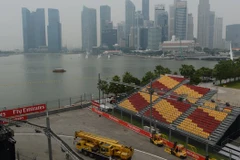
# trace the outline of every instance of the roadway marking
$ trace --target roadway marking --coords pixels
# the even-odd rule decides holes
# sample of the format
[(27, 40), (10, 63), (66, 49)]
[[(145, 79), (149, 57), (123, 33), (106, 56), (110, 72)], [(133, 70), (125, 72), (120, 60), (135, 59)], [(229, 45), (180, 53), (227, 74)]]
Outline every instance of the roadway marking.
[(168, 160), (164, 158), (150, 153), (146, 152), (136, 149), (133, 150), (147, 155), (154, 157), (155, 158), (157, 158), (163, 160)]
[[(29, 132), (31, 133), (14, 133), (14, 135), (19, 136), (45, 136), (45, 134), (41, 133), (33, 133)], [(150, 153), (146, 152), (136, 149), (134, 149), (134, 151), (145, 154), (149, 156), (163, 160), (168, 160), (164, 158)], [(59, 137), (68, 138), (76, 138), (74, 136), (64, 135), (58, 135)]]

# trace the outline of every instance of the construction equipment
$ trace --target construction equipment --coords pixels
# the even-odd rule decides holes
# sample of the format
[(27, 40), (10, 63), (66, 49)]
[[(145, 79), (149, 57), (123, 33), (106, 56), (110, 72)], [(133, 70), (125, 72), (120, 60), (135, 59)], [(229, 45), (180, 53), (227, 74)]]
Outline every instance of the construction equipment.
[(183, 146), (185, 145), (179, 144), (178, 145), (176, 141), (173, 146), (173, 148), (168, 148), (170, 147), (165, 148), (165, 152), (166, 152), (182, 159), (185, 159), (187, 156), (187, 152), (185, 147)]
[[(85, 155), (91, 157), (91, 158), (95, 158), (100, 156), (101, 160), (103, 156), (103, 158), (108, 158), (119, 160), (131, 160), (132, 156), (133, 156), (134, 150), (132, 147), (128, 147), (121, 144), (116, 140), (115, 140), (109, 138), (103, 137), (89, 133), (82, 131), (79, 131), (75, 132), (75, 140), (77, 140), (76, 147), (76, 149)], [(80, 138), (80, 140), (77, 139)]]
[(152, 135), (151, 139), (150, 137), (150, 142), (159, 147), (163, 147), (161, 146), (165, 145), (165, 141), (167, 138), (167, 136), (163, 134), (155, 132), (153, 132)]

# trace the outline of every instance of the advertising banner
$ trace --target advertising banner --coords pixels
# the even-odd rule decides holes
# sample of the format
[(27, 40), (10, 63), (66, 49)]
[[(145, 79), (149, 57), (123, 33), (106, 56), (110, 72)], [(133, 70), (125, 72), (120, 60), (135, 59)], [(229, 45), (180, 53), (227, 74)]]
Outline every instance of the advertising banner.
[(9, 117), (14, 117), (16, 116), (29, 114), (31, 113), (42, 112), (46, 111), (46, 104), (40, 104), (32, 106), (31, 106), (19, 108), (9, 110), (5, 110), (0, 112), (0, 116), (8, 118)]

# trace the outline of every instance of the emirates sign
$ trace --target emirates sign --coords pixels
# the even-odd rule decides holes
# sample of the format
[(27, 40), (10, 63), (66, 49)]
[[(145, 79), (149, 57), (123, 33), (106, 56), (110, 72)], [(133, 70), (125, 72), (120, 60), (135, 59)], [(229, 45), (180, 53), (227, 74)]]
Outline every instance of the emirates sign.
[(32, 113), (40, 112), (44, 112), (46, 109), (46, 104), (39, 104), (37, 105), (31, 106), (19, 108), (8, 110), (2, 111), (0, 112), (0, 116), (8, 118), (9, 117), (13, 117), (21, 115), (24, 115)]

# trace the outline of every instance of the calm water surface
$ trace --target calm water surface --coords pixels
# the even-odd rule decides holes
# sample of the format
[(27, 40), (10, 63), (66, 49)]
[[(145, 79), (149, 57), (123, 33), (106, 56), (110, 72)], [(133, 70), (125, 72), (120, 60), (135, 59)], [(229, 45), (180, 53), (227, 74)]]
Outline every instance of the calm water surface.
[[(17, 55), (5, 57), (0, 57), (0, 108), (32, 103), (44, 102), (61, 98), (76, 97), (84, 93), (92, 93), (96, 96), (97, 94), (96, 87), (98, 73), (101, 73), (101, 76), (105, 78), (115, 75), (121, 75), (128, 71), (132, 73), (136, 77), (140, 78), (148, 71), (154, 70), (155, 66), (160, 64), (171, 69), (173, 71), (177, 71), (182, 64), (189, 64), (193, 65), (197, 68), (204, 67), (202, 66), (213, 68), (217, 62), (205, 61), (199, 61), (191, 60), (185, 61), (165, 60), (135, 57), (113, 56), (109, 59), (103, 56), (99, 59), (95, 56), (89, 56), (87, 60), (84, 55), (79, 55), (73, 54), (71, 55), (48, 54), (28, 54), (26, 55)], [(63, 68), (68, 71), (64, 73), (53, 73), (52, 70), (59, 67)]]

